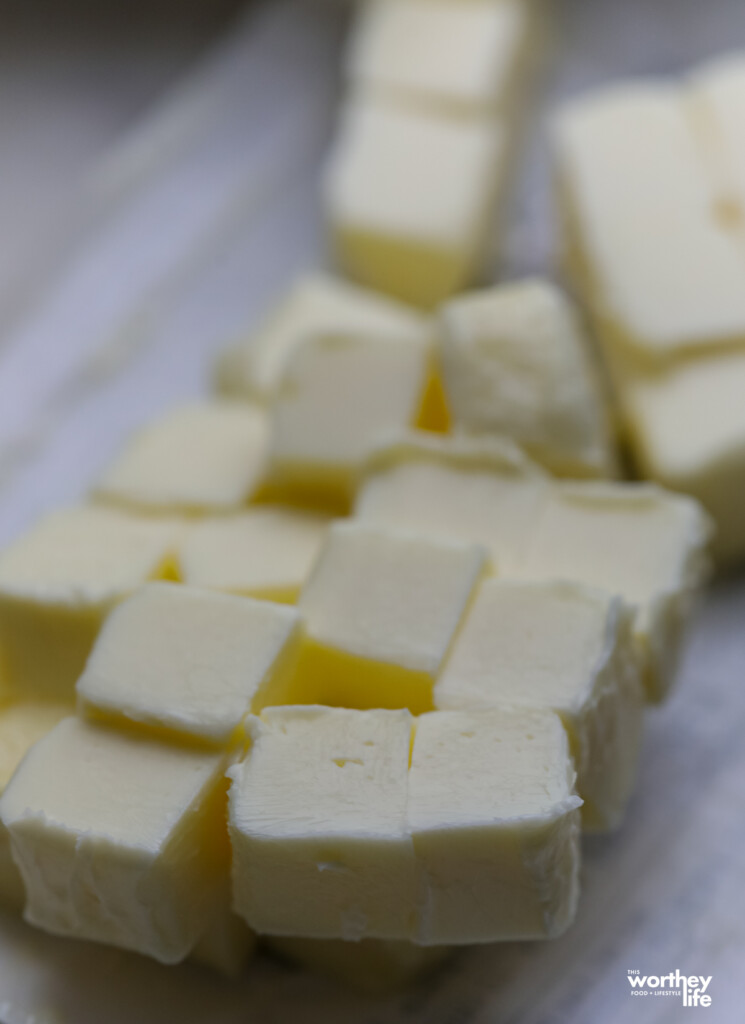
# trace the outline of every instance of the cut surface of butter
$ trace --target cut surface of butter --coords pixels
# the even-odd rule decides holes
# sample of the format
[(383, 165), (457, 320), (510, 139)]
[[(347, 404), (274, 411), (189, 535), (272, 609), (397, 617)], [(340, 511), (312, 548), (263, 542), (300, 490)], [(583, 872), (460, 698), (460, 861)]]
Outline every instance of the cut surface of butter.
[(745, 342), (745, 248), (726, 218), (717, 217), (717, 183), (707, 166), (687, 101), (679, 87), (651, 82), (621, 86), (571, 103), (560, 115), (555, 128), (561, 190), (573, 243), (581, 254), (581, 289), (599, 321), (601, 341), (612, 355), (617, 349), (641, 362), (660, 361), (680, 353)]
[(427, 317), (403, 304), (375, 292), (323, 273), (313, 273), (302, 276), (268, 315), (255, 333), (241, 343), (227, 350), (218, 361), (216, 376), (219, 390), (229, 396), (269, 401), (276, 397), (288, 359), (299, 346), (309, 339), (330, 336), (388, 338), (394, 341), (429, 341), (433, 325)]
[[(18, 765), (31, 747), (63, 718), (71, 714), (70, 704), (36, 701), (14, 703), (0, 708), (0, 795), (4, 790)], [(12, 858), (10, 835), (0, 822), (0, 906), (13, 910), (22, 910), (25, 894), (21, 876)]]
[(266, 709), (253, 729), (253, 745), (245, 761), (231, 769), (232, 784), (229, 793), (230, 825), (233, 853), (233, 907), (259, 933), (356, 940), (366, 937), (409, 939), (413, 933), (417, 894), (412, 844), (406, 829), (406, 795), (412, 720), (407, 711), (353, 711), (344, 708), (290, 707)]
[(479, 268), (503, 184), (506, 160), (505, 127), (493, 117), (458, 119), (441, 117), (422, 110), (411, 110), (378, 96), (353, 99), (344, 111), (325, 179), (325, 208), (336, 253), (345, 271), (357, 281), (420, 307), (430, 308), (467, 284)]
[(509, 574), (522, 564), (543, 506), (550, 483), (547, 475), (508, 439), (461, 437), (437, 437), (411, 432), (392, 437), (369, 455), (355, 505), (355, 516), (374, 525), (406, 529), (431, 537), (450, 537), (483, 544), (490, 552), (498, 574)]
[(466, 4), (449, 0), (368, 0), (357, 19), (347, 54), (346, 73), (353, 86), (389, 93), (402, 101), (424, 102), (444, 112), (469, 112), (500, 109), (510, 105), (525, 57), (528, 38), (530, 5), (522, 0), (470, 0)]
[(258, 488), (264, 470), (268, 438), (266, 417), (263, 411), (246, 403), (223, 400), (190, 404), (174, 409), (139, 432), (99, 480), (95, 493), (103, 499), (148, 510), (197, 512), (230, 510), (245, 504)]
[(716, 524), (712, 545), (712, 553), (721, 562), (741, 560), (745, 555), (745, 402), (745, 352), (720, 353), (706, 359), (681, 361), (667, 372), (653, 376), (633, 378), (627, 382), (624, 399), (628, 428), (632, 437), (635, 457), (642, 472), (668, 487), (692, 495), (706, 508)]
[(432, 708), (432, 685), (477, 586), (489, 563), (485, 548), (452, 540), (436, 540), (357, 522), (338, 522), (331, 527), (314, 570), (301, 595), (298, 606), (305, 619), (305, 634), (298, 665), (295, 691), (303, 701), (359, 708), (408, 708), (415, 713)]
[(145, 586), (114, 610), (105, 624), (76, 688), (80, 702), (89, 714), (120, 718), (220, 746), (234, 740), (247, 714), (270, 703), (284, 703), (292, 670), (293, 654), (299, 641), (300, 616), (292, 609), (269, 602), (218, 593), (174, 583), (155, 583)]
[(561, 583), (524, 583), (491, 579), (483, 584), (457, 637), (434, 689), (435, 707), (448, 710), (468, 710), (504, 706), (549, 709), (559, 714), (568, 732), (577, 774), (577, 790), (583, 801), (583, 826), (595, 829), (611, 829), (620, 823), (634, 784), (640, 743), (644, 700), (632, 640), (630, 611), (617, 597), (581, 585)]
[(271, 936), (264, 939), (264, 944), (274, 953), (300, 966), (328, 975), (350, 987), (366, 993), (387, 993), (412, 983), (443, 963), (454, 951), (448, 947), (422, 947), (406, 941), (367, 939), (358, 941)]
[(574, 772), (566, 733), (558, 716), (546, 710), (506, 709), (431, 712), (417, 719), (409, 782), (408, 819), (420, 873), (423, 897), (417, 941), (423, 945), (458, 944), (551, 937), (562, 933), (574, 919), (578, 895), (580, 800), (574, 793)]
[(620, 595), (636, 608), (634, 630), (649, 698), (658, 701), (667, 694), (675, 673), (693, 598), (706, 573), (705, 550), (710, 530), (707, 516), (695, 500), (667, 492), (653, 484), (565, 483), (553, 486), (520, 575), (533, 579), (560, 579), (577, 581)]
[(269, 482), (282, 497), (342, 507), (350, 501), (364, 456), (380, 434), (393, 429), (428, 424), (427, 404), (433, 372), (431, 346), (423, 341), (335, 337), (310, 341), (295, 353), (288, 365), (280, 393), (272, 411), (272, 438)]
[(42, 696), (71, 701), (76, 683), (102, 622), (112, 607), (147, 580), (172, 575), (181, 524), (169, 519), (150, 520), (105, 507), (85, 506), (63, 510), (47, 516), (0, 554), (0, 645), (3, 679), (22, 698)]
[(470, 432), (503, 434), (513, 438), (532, 457), (558, 476), (612, 476), (615, 471), (615, 457), (598, 369), (593, 363), (588, 339), (582, 336), (579, 322), (566, 296), (547, 280), (531, 279), (468, 294), (446, 303), (441, 312), (441, 354), (445, 388), (454, 426)]
[(233, 516), (215, 517), (198, 523), (189, 530), (180, 549), (178, 560), (184, 584), (213, 589), (283, 603), (294, 603), (311, 570), (324, 539), (330, 520), (329, 516), (305, 510), (279, 506), (263, 506), (259, 505)]
[(169, 964), (184, 960), (202, 933), (209, 908), (229, 867), (224, 822), (224, 757), (163, 744), (70, 717), (63, 720), (32, 748), (0, 798), (0, 817), (10, 833), (14, 856), (22, 874), (27, 896), (25, 916), (29, 923), (52, 933), (91, 940), (137, 951)]

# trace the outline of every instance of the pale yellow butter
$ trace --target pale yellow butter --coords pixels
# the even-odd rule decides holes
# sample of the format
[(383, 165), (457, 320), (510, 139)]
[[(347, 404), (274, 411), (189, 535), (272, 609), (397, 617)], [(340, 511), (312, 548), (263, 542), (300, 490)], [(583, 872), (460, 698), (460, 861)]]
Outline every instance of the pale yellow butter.
[(360, 711), (313, 707), (267, 708), (253, 728), (253, 745), (245, 761), (231, 770), (232, 782), (229, 795), (233, 866), (234, 907), (256, 931), (265, 934), (355, 940), (365, 937), (408, 939), (413, 933), (417, 895), (413, 847), (406, 829), (407, 778), (412, 720), (407, 711)]
[(505, 706), (555, 710), (568, 731), (577, 774), (577, 790), (583, 801), (583, 827), (595, 829), (615, 828), (621, 821), (635, 781), (640, 742), (644, 701), (632, 639), (630, 610), (608, 593), (569, 583), (522, 583), (492, 579), (483, 584), (454, 643), (433, 693), (437, 709), (466, 710)]
[(33, 747), (0, 798), (0, 818), (10, 833), (14, 856), (22, 875), (27, 897), (25, 916), (28, 922), (49, 932), (128, 948), (171, 964), (186, 958), (200, 937), (211, 906), (217, 900), (228, 869), (223, 756), (159, 743), (73, 718), (66, 718)]
[(549, 281), (530, 279), (457, 297), (442, 307), (440, 340), (445, 388), (454, 426), (475, 433), (495, 433), (512, 437), (526, 452), (553, 473), (562, 476), (613, 476), (617, 468), (605, 397), (587, 339), (567, 298)]
[(182, 527), (178, 522), (169, 519), (149, 520), (106, 507), (82, 506), (50, 514), (0, 554), (0, 654), (3, 678), (20, 697), (47, 696), (54, 699), (72, 699), (76, 682), (105, 617), (112, 608), (146, 580), (173, 575), (176, 549)]
[(424, 945), (459, 944), (552, 937), (564, 931), (574, 919), (578, 899), (579, 873), (580, 800), (574, 792), (574, 773), (567, 736), (558, 716), (546, 710), (482, 709), (475, 711), (439, 711), (421, 716), (417, 721), (409, 781), (408, 820), (419, 870), (422, 896), (416, 940)]
[(300, 617), (294, 610), (254, 599), (215, 593), (174, 583), (153, 583), (139, 590), (112, 613), (97, 640), (76, 690), (83, 709), (90, 714), (119, 718), (218, 746), (237, 740), (245, 715), (270, 703), (285, 703), (299, 640)]
[(266, 418), (263, 411), (246, 403), (223, 400), (190, 404), (171, 411), (139, 432), (102, 476), (95, 489), (98, 497), (132, 507), (153, 511), (202, 512), (231, 510), (245, 504), (259, 488), (264, 471), (268, 439)]

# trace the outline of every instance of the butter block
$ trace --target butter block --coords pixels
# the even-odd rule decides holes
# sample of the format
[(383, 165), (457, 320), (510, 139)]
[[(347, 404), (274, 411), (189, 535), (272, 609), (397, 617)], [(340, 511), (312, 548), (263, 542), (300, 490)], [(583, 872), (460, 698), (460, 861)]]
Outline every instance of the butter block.
[(354, 711), (340, 708), (290, 707), (266, 709), (253, 729), (253, 745), (245, 761), (231, 770), (232, 783), (229, 793), (229, 819), (232, 844), (234, 908), (252, 928), (263, 934), (354, 940), (365, 938), (407, 939), (412, 935), (416, 910), (416, 878), (412, 843), (406, 829), (407, 778), (412, 721), (408, 711)]
[(649, 82), (620, 86), (570, 103), (558, 117), (555, 135), (559, 180), (567, 224), (568, 246), (580, 287), (597, 320), (601, 341), (612, 360), (619, 358), (653, 366), (683, 353), (716, 349), (745, 343), (745, 249), (727, 217), (717, 216), (718, 185), (700, 145), (700, 137), (686, 97), (678, 86)]
[(576, 788), (583, 801), (583, 826), (597, 831), (616, 827), (621, 821), (635, 781), (642, 726), (644, 699), (631, 635), (631, 611), (618, 597), (580, 585), (567, 583), (524, 583), (491, 579), (483, 584), (455, 641), (434, 692), (436, 709), (469, 710), (505, 706), (553, 710), (560, 716), (568, 733), (577, 775)]
[(574, 791), (574, 772), (566, 733), (558, 716), (548, 711), (504, 708), (473, 711), (437, 711), (421, 716), (417, 722), (409, 779), (408, 822), (420, 871), (423, 897), (417, 941), (423, 945), (458, 944), (553, 937), (562, 933), (574, 919), (578, 896), (580, 801)]
[(548, 476), (508, 439), (452, 437), (438, 438), (412, 432), (392, 436), (369, 454), (355, 506), (355, 516), (370, 524), (411, 530), (432, 537), (451, 537), (470, 542), (477, 542), (487, 546), (499, 574), (511, 574), (522, 564), (536, 527), (550, 485)]
[(253, 334), (221, 355), (216, 366), (216, 382), (218, 390), (229, 397), (246, 398), (264, 402), (272, 401), (277, 395), (288, 360), (296, 349), (310, 339), (337, 336), (356, 338), (386, 338), (392, 341), (430, 341), (434, 326), (429, 318), (399, 302), (326, 274), (312, 273), (299, 278)]
[(268, 489), (282, 498), (344, 510), (355, 491), (358, 474), (368, 448), (386, 431), (411, 426), (438, 426), (433, 405), (433, 352), (429, 344), (411, 339), (406, 342), (377, 339), (331, 337), (309, 342), (294, 354), (288, 365), (281, 390), (272, 411), (272, 435)]
[(555, 484), (547, 501), (521, 574), (526, 578), (573, 580), (617, 594), (636, 607), (634, 632), (648, 697), (655, 702), (665, 698), (673, 681), (693, 600), (707, 570), (706, 547), (710, 531), (708, 518), (695, 500), (668, 492), (652, 484), (574, 483)]
[(305, 632), (298, 665), (295, 691), (304, 703), (332, 704), (355, 708), (408, 708), (415, 714), (432, 708), (432, 686), (476, 588), (488, 566), (488, 555), (483, 547), (451, 540), (431, 540), (403, 531), (381, 528), (358, 522), (341, 522), (334, 524), (297, 606), (305, 619)]
[(353, 99), (345, 109), (327, 169), (324, 186), (325, 208), (335, 252), (344, 271), (357, 281), (420, 307), (430, 308), (465, 286), (480, 269), (506, 172), (506, 142), (504, 126), (494, 117), (451, 119), (422, 110), (412, 110), (376, 95)]
[(702, 359), (680, 361), (667, 372), (652, 376), (631, 378), (626, 383), (625, 410), (635, 458), (642, 473), (675, 490), (681, 491), (696, 498), (712, 517), (715, 527), (711, 549), (713, 556), (722, 564), (741, 560), (745, 553), (745, 353), (737, 351)]
[(362, 7), (355, 24), (346, 58), (346, 75), (353, 86), (389, 94), (400, 101), (425, 103), (446, 113), (468, 113), (508, 109), (516, 101), (515, 93), (526, 57), (530, 32), (530, 4), (524, 0), (470, 0), (464, 3), (447, 0), (369, 0)]
[(100, 628), (110, 610), (145, 581), (173, 575), (175, 553), (182, 525), (170, 519), (148, 520), (108, 507), (84, 506), (59, 511), (46, 517), (0, 554), (0, 657), (2, 661), (2, 676), (22, 698), (44, 696), (54, 699), (72, 700), (76, 683)]
[(225, 745), (240, 737), (242, 723), (249, 712), (286, 699), (300, 633), (300, 617), (293, 609), (244, 597), (215, 593), (174, 583), (153, 583), (142, 588), (113, 612), (105, 624), (76, 688), (81, 706), (88, 714), (116, 718), (175, 733), (207, 744)]
[(266, 416), (261, 410), (246, 403), (223, 400), (190, 404), (173, 410), (139, 432), (99, 480), (96, 490), (98, 498), (149, 511), (202, 512), (231, 510), (246, 503), (258, 489), (264, 472), (268, 434)]
[(189, 530), (180, 549), (179, 560), (182, 579), (187, 584), (283, 603), (294, 603), (309, 575), (326, 534), (330, 520), (329, 516), (302, 509), (259, 505), (233, 516), (216, 517), (200, 522)]
[(454, 951), (449, 947), (421, 947), (405, 941), (374, 939), (364, 939), (357, 942), (331, 939), (308, 939), (293, 937), (272, 936), (266, 938), (264, 944), (273, 952), (299, 966), (323, 973), (352, 988), (366, 993), (377, 994), (387, 993), (411, 984), (443, 964)]
[(555, 475), (580, 477), (613, 476), (617, 470), (606, 405), (598, 370), (574, 310), (562, 292), (548, 281), (529, 279), (476, 292), (451, 300), (441, 309), (441, 357), (446, 395), (455, 427), (469, 432), (502, 434), (513, 438), (525, 451)]
[[(0, 708), (0, 795), (4, 791), (18, 765), (31, 747), (63, 718), (70, 714), (70, 704), (36, 701), (15, 703)], [(0, 822), (0, 907), (17, 911), (22, 909), (25, 898), (25, 892), (20, 874), (12, 858), (10, 835)]]
[(689, 96), (701, 135), (702, 146), (709, 158), (719, 192), (719, 200), (716, 210), (717, 215), (741, 234), (745, 207), (745, 141), (743, 137), (742, 126), (745, 115), (745, 54), (739, 52), (712, 60), (695, 71), (687, 84)]
[(63, 720), (31, 749), (0, 798), (0, 818), (10, 833), (14, 857), (20, 869), (27, 893), (26, 921), (51, 933), (100, 942), (143, 953), (168, 964), (185, 959), (199, 938), (229, 867), (225, 822), (224, 756), (163, 744), (71, 717)]

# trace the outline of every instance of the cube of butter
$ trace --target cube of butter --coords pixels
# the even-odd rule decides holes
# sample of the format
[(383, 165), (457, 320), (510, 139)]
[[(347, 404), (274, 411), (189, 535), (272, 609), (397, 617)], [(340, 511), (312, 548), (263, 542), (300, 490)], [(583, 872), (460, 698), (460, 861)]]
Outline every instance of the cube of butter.
[(448, 118), (423, 110), (413, 110), (377, 96), (353, 99), (344, 112), (325, 178), (325, 205), (334, 247), (345, 272), (358, 281), (420, 307), (431, 308), (467, 284), (480, 269), (502, 188), (506, 161), (505, 127), (495, 117)]
[(706, 571), (705, 550), (710, 531), (707, 517), (696, 501), (649, 485), (598, 483), (557, 484), (550, 494), (521, 574), (526, 578), (575, 580), (620, 595), (636, 608), (634, 631), (648, 698), (657, 702), (665, 697), (673, 681), (692, 604)]
[(502, 434), (512, 437), (531, 456), (557, 476), (615, 476), (616, 462), (605, 401), (597, 366), (593, 362), (588, 339), (583, 336), (576, 316), (566, 297), (549, 282), (537, 279), (492, 288), (451, 300), (441, 309), (441, 354), (445, 387), (454, 425), (469, 432)]
[(320, 513), (287, 507), (257, 505), (238, 515), (211, 518), (196, 524), (187, 532), (179, 553), (180, 570), (184, 583), (284, 603), (294, 603), (311, 570), (326, 534), (330, 518)]
[(432, 708), (432, 686), (479, 581), (488, 566), (488, 555), (482, 547), (453, 540), (431, 540), (406, 532), (379, 528), (360, 522), (339, 522), (332, 526), (315, 568), (297, 605), (305, 618), (305, 632), (297, 669), (296, 694), (305, 703), (331, 704), (357, 708), (409, 708), (414, 714)]
[(0, 654), (3, 676), (21, 697), (46, 696), (56, 699), (72, 700), (74, 687), (102, 623), (111, 608), (147, 580), (172, 575), (181, 525), (169, 519), (150, 520), (105, 507), (83, 506), (52, 513), (0, 554)]
[(465, 3), (448, 0), (369, 0), (363, 6), (355, 24), (346, 62), (347, 75), (353, 86), (388, 93), (402, 101), (426, 103), (446, 113), (470, 112), (508, 108), (516, 100), (515, 91), (525, 62), (529, 37), (530, 3), (525, 0), (469, 0)]
[(574, 919), (578, 896), (580, 801), (574, 791), (574, 773), (567, 736), (558, 716), (548, 711), (521, 709), (481, 709), (477, 711), (438, 711), (421, 716), (417, 722), (409, 780), (408, 820), (420, 872), (423, 897), (417, 941), (424, 945), (459, 944), (551, 937), (561, 934)]
[(645, 82), (617, 87), (571, 103), (560, 115), (556, 125), (556, 149), (567, 230), (567, 246), (579, 284), (598, 321), (600, 340), (611, 357), (652, 364), (682, 353), (745, 342), (745, 259), (740, 239), (728, 219), (717, 216), (718, 198), (716, 177), (710, 173), (687, 99), (681, 87)]
[(144, 587), (112, 612), (95, 645), (76, 690), (82, 707), (88, 714), (124, 719), (156, 729), (161, 729), (210, 744), (223, 745), (239, 739), (245, 715), (268, 704), (285, 702), (299, 639), (300, 616), (294, 610), (271, 603), (169, 583), (155, 583)]
[(272, 432), (269, 489), (282, 498), (345, 510), (357, 485), (357, 478), (368, 448), (386, 431), (414, 426), (434, 427), (443, 421), (434, 406), (439, 400), (433, 389), (433, 350), (428, 343), (411, 339), (405, 342), (388, 339), (329, 337), (311, 341), (295, 352), (288, 365), (281, 390), (272, 411)]
[(631, 611), (618, 597), (580, 585), (565, 583), (526, 583), (489, 579), (480, 589), (434, 689), (437, 709), (466, 710), (505, 706), (554, 710), (567, 728), (577, 774), (577, 790), (583, 801), (583, 826), (593, 829), (613, 828), (621, 822), (635, 779), (641, 735), (644, 700), (631, 633)]
[(63, 720), (32, 748), (0, 798), (0, 817), (10, 833), (14, 857), (20, 869), (27, 893), (25, 917), (30, 923), (52, 933), (100, 942), (140, 952), (168, 964), (185, 959), (199, 938), (229, 866), (225, 828), (225, 756), (169, 745), (71, 717)]
[(231, 510), (246, 503), (258, 489), (264, 470), (268, 437), (265, 413), (249, 404), (224, 400), (191, 404), (175, 409), (139, 432), (99, 480), (96, 490), (97, 497), (128, 506), (154, 511), (202, 512)]
[(438, 438), (412, 432), (396, 435), (370, 453), (356, 501), (355, 516), (370, 524), (407, 529), (432, 537), (450, 537), (483, 544), (489, 549), (499, 574), (509, 574), (522, 564), (537, 524), (550, 485), (547, 475), (508, 439), (452, 437)]
[[(63, 718), (70, 714), (70, 704), (34, 701), (16, 703), (2, 707), (0, 711), (0, 795), (4, 791), (18, 765), (31, 747)], [(21, 910), (26, 896), (20, 874), (12, 858), (9, 832), (0, 822), (0, 908)]]
[(314, 272), (300, 278), (250, 337), (225, 351), (217, 362), (216, 381), (218, 389), (226, 396), (271, 401), (276, 397), (288, 359), (299, 346), (309, 339), (330, 336), (388, 338), (393, 341), (430, 341), (434, 328), (429, 318), (399, 302), (329, 275)]
[(412, 722), (408, 711), (366, 711), (313, 707), (266, 708), (253, 730), (253, 745), (245, 761), (231, 770), (232, 781), (229, 796), (233, 865), (234, 906), (252, 928), (264, 934), (356, 940), (366, 937), (410, 939), (416, 914), (417, 890), (412, 844), (406, 828), (407, 779)]

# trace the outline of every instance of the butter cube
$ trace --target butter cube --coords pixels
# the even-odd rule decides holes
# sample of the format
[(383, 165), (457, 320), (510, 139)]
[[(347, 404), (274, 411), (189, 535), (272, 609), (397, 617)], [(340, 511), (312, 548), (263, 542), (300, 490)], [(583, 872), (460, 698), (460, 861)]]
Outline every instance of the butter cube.
[(452, 537), (464, 541), (480, 543), (488, 547), (499, 574), (511, 574), (523, 563), (549, 488), (549, 477), (508, 439), (451, 437), (439, 438), (412, 433), (395, 436), (370, 453), (363, 482), (358, 492), (355, 508), (355, 516), (370, 524), (411, 530), (430, 537)]
[(342, 267), (353, 279), (418, 306), (430, 308), (465, 286), (480, 269), (506, 171), (506, 144), (504, 127), (495, 117), (450, 119), (424, 110), (413, 110), (377, 96), (353, 99), (344, 112), (325, 178), (325, 207), (334, 246)]
[(252, 928), (264, 934), (355, 940), (367, 937), (409, 939), (414, 927), (417, 895), (413, 848), (406, 827), (407, 778), (412, 721), (407, 711), (361, 711), (313, 707), (267, 708), (255, 726), (253, 745), (245, 761), (231, 770), (232, 783), (229, 794), (234, 906)]
[(356, 338), (387, 338), (393, 341), (431, 341), (433, 326), (429, 318), (394, 300), (328, 275), (313, 273), (301, 277), (268, 316), (253, 335), (222, 354), (216, 368), (217, 387), (224, 395), (270, 402), (277, 396), (288, 360), (296, 349), (310, 339), (337, 336)]
[(453, 952), (449, 947), (420, 947), (411, 942), (379, 939), (365, 939), (358, 941), (271, 936), (264, 941), (271, 951), (296, 964), (325, 974), (359, 991), (375, 994), (390, 992), (412, 983), (443, 964)]
[(171, 520), (147, 520), (106, 507), (84, 506), (52, 513), (0, 554), (0, 654), (3, 676), (21, 697), (47, 696), (54, 699), (71, 700), (75, 684), (107, 612), (147, 580), (172, 575), (180, 525)]
[(144, 587), (112, 612), (99, 637), (77, 686), (79, 700), (86, 713), (126, 719), (155, 729), (162, 729), (210, 744), (225, 744), (238, 739), (243, 721), (252, 709), (285, 701), (299, 635), (300, 617), (294, 610), (271, 603), (169, 583), (155, 583)]
[(380, 339), (330, 337), (309, 342), (294, 354), (287, 368), (281, 392), (273, 408), (269, 490), (284, 498), (344, 509), (354, 493), (359, 471), (369, 446), (385, 431), (412, 426), (435, 426), (436, 413), (432, 407), (433, 355), (430, 345), (411, 339), (405, 342)]
[(529, 3), (524, 0), (471, 0), (465, 3), (448, 0), (368, 0), (357, 19), (347, 57), (347, 75), (354, 86), (388, 93), (402, 101), (427, 103), (444, 112), (468, 112), (508, 108), (515, 100), (515, 91), (525, 61), (529, 34)]
[(710, 172), (685, 94), (674, 85), (639, 83), (619, 87), (571, 103), (561, 114), (555, 127), (560, 186), (565, 204), (569, 252), (582, 290), (598, 321), (601, 341), (611, 357), (652, 364), (683, 353), (745, 342), (745, 251), (728, 218), (717, 217), (717, 181)]
[(583, 335), (576, 315), (565, 296), (551, 283), (537, 279), (492, 288), (453, 299), (441, 309), (441, 353), (445, 387), (454, 425), (469, 432), (502, 434), (512, 437), (531, 456), (557, 476), (615, 476), (616, 462), (598, 369), (593, 363), (588, 340)]
[(608, 829), (619, 825), (634, 784), (640, 743), (644, 700), (632, 642), (630, 610), (617, 597), (579, 585), (564, 583), (524, 583), (489, 579), (480, 589), (433, 691), (437, 709), (468, 710), (504, 706), (554, 710), (561, 718), (568, 732), (577, 775), (577, 790), (583, 801), (583, 826), (593, 829)]
[[(64, 717), (70, 714), (70, 705), (50, 702), (20, 702), (0, 708), (0, 795), (4, 791), (18, 765), (31, 747)], [(13, 910), (21, 910), (25, 899), (25, 892), (20, 874), (12, 858), (10, 835), (0, 822), (0, 907)]]
[(104, 474), (97, 485), (96, 494), (106, 500), (151, 511), (201, 512), (230, 510), (246, 503), (257, 490), (264, 471), (268, 437), (266, 417), (262, 411), (245, 403), (222, 401), (190, 404), (176, 409), (139, 432)]
[(740, 231), (745, 210), (745, 142), (743, 138), (742, 126), (745, 115), (745, 56), (740, 52), (713, 60), (697, 70), (689, 81), (690, 99), (702, 138), (702, 145), (706, 148), (714, 173), (718, 175), (717, 184), (719, 191), (718, 216), (728, 222), (734, 230)]
[(562, 933), (574, 919), (578, 895), (580, 800), (574, 793), (574, 774), (567, 736), (558, 716), (551, 712), (525, 709), (481, 709), (477, 711), (438, 711), (421, 716), (417, 722), (409, 780), (408, 820), (420, 872), (423, 896), (417, 941), (423, 945), (460, 944), (553, 937)]
[(649, 700), (662, 700), (672, 684), (691, 607), (706, 570), (705, 549), (709, 534), (708, 520), (697, 502), (650, 485), (599, 483), (559, 484), (551, 491), (521, 575), (527, 578), (573, 580), (617, 594), (636, 607), (634, 631)]
[(745, 352), (725, 352), (705, 359), (681, 361), (665, 373), (647, 377), (637, 377), (628, 381), (625, 396), (626, 415), (636, 460), (642, 472), (672, 489), (681, 491), (698, 499), (713, 519), (716, 527), (711, 552), (722, 563), (745, 558), (745, 486)]
[(298, 606), (305, 619), (305, 634), (297, 671), (297, 692), (305, 703), (331, 704), (357, 708), (409, 708), (414, 714), (432, 708), (432, 686), (477, 585), (489, 564), (486, 551), (479, 546), (451, 540), (432, 540), (401, 531), (383, 529), (358, 522), (339, 522), (332, 526), (311, 577), (301, 595)]
[(70, 717), (63, 720), (31, 749), (0, 799), (0, 817), (10, 833), (14, 856), (22, 874), (27, 894), (25, 917), (29, 923), (52, 933), (100, 942), (144, 953), (167, 964), (184, 960), (200, 937), (213, 900), (229, 867), (224, 822), (224, 756), (165, 744)]
[(183, 580), (187, 584), (283, 603), (294, 603), (311, 570), (326, 534), (330, 517), (306, 510), (258, 505), (239, 515), (213, 518), (195, 525), (187, 534), (178, 556)]

